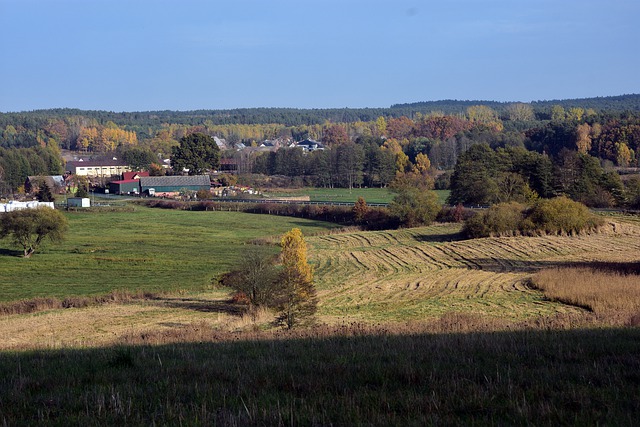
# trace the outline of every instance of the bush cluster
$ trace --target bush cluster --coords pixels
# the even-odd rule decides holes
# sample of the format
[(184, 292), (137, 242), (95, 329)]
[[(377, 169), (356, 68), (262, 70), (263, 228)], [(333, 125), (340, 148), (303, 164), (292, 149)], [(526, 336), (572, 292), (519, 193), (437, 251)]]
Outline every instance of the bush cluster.
[(595, 230), (603, 224), (603, 220), (591, 213), (585, 205), (571, 200), (563, 196), (552, 199), (539, 199), (531, 208), (516, 202), (501, 203), (494, 205), (485, 211), (477, 213), (465, 221), (464, 232), (471, 238), (494, 236), (531, 235), (550, 234), (577, 234)]

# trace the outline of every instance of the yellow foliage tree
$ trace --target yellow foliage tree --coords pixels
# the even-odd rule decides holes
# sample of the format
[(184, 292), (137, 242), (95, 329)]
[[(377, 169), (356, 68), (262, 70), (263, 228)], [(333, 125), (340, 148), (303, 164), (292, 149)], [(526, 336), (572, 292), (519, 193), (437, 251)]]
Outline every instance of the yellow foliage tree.
[(496, 111), (489, 107), (484, 105), (477, 105), (475, 106), (471, 106), (467, 108), (467, 115), (470, 121), (474, 122), (485, 123), (490, 123), (499, 121), (498, 115)]
[(617, 143), (616, 146), (617, 155), (616, 158), (618, 166), (627, 167), (630, 163), (632, 159), (634, 152), (624, 143)]
[(590, 125), (586, 123), (584, 123), (577, 126), (576, 133), (576, 142), (577, 150), (582, 153), (588, 153), (591, 148), (592, 144), (591, 133), (592, 131)]
[(386, 135), (386, 131), (387, 123), (384, 117), (380, 116), (381, 117), (378, 117), (375, 123), (377, 134), (377, 136), (381, 137)]
[(577, 107), (573, 107), (575, 108), (570, 108), (567, 113), (567, 118), (568, 120), (581, 121), (583, 117), (585, 112), (584, 109)]
[(414, 170), (414, 171), (420, 174), (426, 174), (429, 170), (431, 166), (430, 160), (426, 154), (421, 153), (417, 154), (415, 161)]
[(296, 326), (311, 324), (317, 309), (317, 295), (313, 280), (313, 271), (307, 260), (307, 247), (300, 229), (295, 228), (284, 234), (281, 240), (281, 255), (282, 271), (280, 277), (280, 283), (277, 300), (280, 313), (276, 319), (277, 323), (290, 329)]

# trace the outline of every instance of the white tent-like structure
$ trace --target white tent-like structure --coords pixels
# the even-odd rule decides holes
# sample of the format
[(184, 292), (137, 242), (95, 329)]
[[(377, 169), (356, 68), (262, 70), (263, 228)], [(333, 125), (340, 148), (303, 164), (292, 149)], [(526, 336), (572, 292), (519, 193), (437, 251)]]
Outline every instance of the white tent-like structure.
[(0, 204), (0, 213), (5, 212), (10, 212), (23, 209), (27, 209), (36, 208), (44, 206), (54, 209), (54, 202), (41, 202), (35, 201), (23, 202), (15, 201), (11, 201), (5, 204)]

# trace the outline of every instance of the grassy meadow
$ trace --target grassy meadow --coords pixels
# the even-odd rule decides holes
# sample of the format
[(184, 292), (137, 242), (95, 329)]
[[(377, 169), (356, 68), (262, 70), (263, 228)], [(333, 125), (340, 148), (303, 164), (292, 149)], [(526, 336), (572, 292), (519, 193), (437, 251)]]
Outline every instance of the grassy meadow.
[(215, 276), (228, 270), (241, 259), (243, 249), (250, 240), (280, 235), (294, 227), (301, 228), (306, 235), (328, 230), (336, 226), (330, 223), (295, 218), (227, 212), (197, 212), (136, 207), (134, 212), (68, 212), (69, 228), (65, 241), (60, 244), (47, 244), (30, 259), (19, 258), (20, 252), (6, 240), (0, 240), (0, 302), (39, 297), (59, 297), (106, 294), (113, 290), (159, 292), (201, 289), (210, 285)]

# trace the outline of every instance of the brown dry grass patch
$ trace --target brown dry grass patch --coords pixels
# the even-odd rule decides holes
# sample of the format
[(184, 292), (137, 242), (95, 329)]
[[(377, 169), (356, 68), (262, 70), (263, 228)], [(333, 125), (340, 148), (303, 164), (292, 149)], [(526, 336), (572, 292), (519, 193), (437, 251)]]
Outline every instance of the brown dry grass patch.
[(630, 320), (636, 318), (640, 319), (640, 274), (624, 274), (628, 271), (633, 272), (638, 271), (640, 262), (636, 263), (616, 263), (621, 272), (612, 271), (612, 268), (603, 268), (608, 263), (594, 263), (594, 268), (583, 267), (579, 268), (554, 268), (541, 271), (534, 275), (531, 282), (535, 288), (542, 290), (545, 296), (551, 300), (584, 308), (598, 315), (613, 318)]
[(146, 292), (132, 292), (124, 290), (116, 290), (107, 294), (98, 296), (86, 297), (79, 296), (75, 297), (69, 297), (62, 299), (50, 297), (44, 298), (35, 298), (6, 303), (0, 303), (0, 315), (4, 315), (27, 314), (41, 311), (72, 308), (81, 308), (113, 303), (121, 303), (140, 300), (157, 298), (158, 294)]

